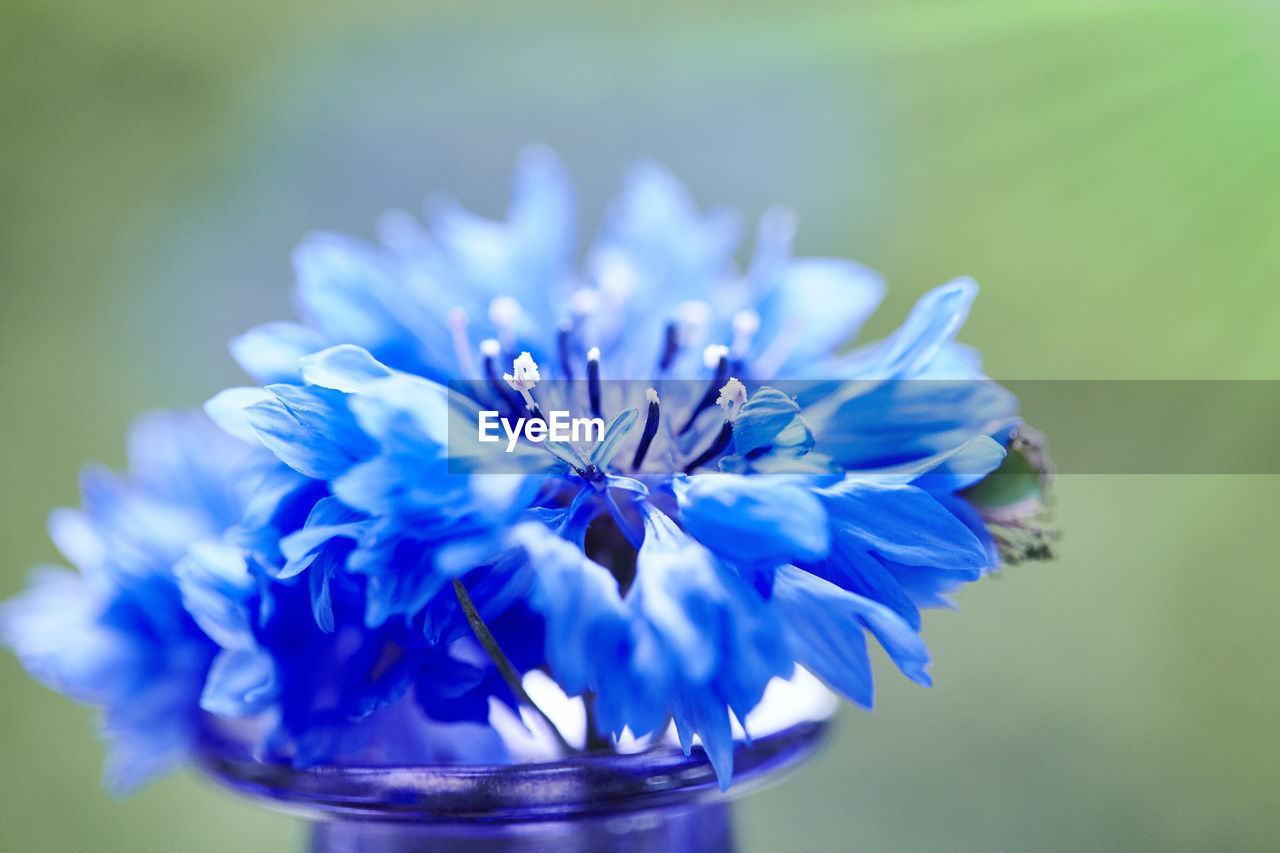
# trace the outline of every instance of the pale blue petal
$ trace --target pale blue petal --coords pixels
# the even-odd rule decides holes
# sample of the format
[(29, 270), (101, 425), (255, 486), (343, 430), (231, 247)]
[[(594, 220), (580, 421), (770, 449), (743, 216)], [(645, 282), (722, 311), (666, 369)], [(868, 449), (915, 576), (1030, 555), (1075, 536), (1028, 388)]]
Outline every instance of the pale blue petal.
[(326, 344), (325, 339), (316, 331), (300, 324), (288, 322), (274, 322), (259, 326), (231, 340), (229, 346), (232, 356), (245, 372), (255, 380), (263, 385), (281, 382), (296, 382), (299, 378), (299, 360), (304, 356), (322, 349)]

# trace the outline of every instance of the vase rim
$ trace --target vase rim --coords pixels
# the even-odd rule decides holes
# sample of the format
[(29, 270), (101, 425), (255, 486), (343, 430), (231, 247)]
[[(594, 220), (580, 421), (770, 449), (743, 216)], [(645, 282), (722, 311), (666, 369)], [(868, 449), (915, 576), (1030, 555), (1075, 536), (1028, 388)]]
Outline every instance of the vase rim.
[[(550, 761), (503, 765), (469, 765), (353, 766), (325, 765), (307, 768), (256, 760), (247, 744), (217, 726), (204, 726), (196, 754), (197, 765), (214, 781), (277, 809), (315, 818), (359, 818), (424, 822), (488, 822), (575, 818), (622, 811), (651, 810), (685, 806), (723, 796), (707, 754), (696, 744), (687, 756), (680, 748), (662, 744), (632, 754), (584, 753)], [(735, 741), (733, 782), (727, 794), (733, 797), (755, 790), (800, 763), (817, 749), (828, 730), (828, 720), (808, 720), (751, 741)]]

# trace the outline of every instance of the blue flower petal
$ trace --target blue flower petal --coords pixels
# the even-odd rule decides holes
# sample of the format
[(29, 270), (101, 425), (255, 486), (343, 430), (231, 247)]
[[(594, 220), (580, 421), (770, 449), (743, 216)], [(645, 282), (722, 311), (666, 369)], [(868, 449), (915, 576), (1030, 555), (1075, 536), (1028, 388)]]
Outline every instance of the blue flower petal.
[(537, 581), (530, 602), (546, 619), (546, 656), (552, 672), (567, 694), (576, 695), (590, 689), (599, 689), (600, 672), (620, 666), (626, 618), (617, 582), (608, 570), (588, 558), (579, 547), (558, 537), (539, 522), (526, 522), (513, 529), (508, 540), (524, 550)]
[(754, 392), (733, 419), (732, 447), (734, 454), (743, 456), (779, 445), (796, 454), (803, 455), (813, 447), (813, 435), (802, 417), (800, 408), (793, 399), (781, 391), (765, 387)]
[(913, 681), (929, 687), (931, 681), (926, 671), (929, 661), (928, 651), (918, 634), (899, 616), (884, 605), (842, 589), (809, 573), (793, 567), (782, 567), (776, 573), (773, 596), (786, 626), (788, 641), (798, 662), (809, 668), (852, 701), (869, 709), (873, 702), (872, 678), (863, 633), (863, 627), (871, 630), (903, 673)]
[(809, 491), (797, 485), (777, 482), (772, 478), (756, 478), (727, 474), (703, 474), (690, 477), (676, 486), (681, 522), (697, 539), (727, 558), (744, 564), (763, 563), (809, 562), (822, 559), (830, 548), (830, 535), (823, 506)]
[(274, 700), (278, 689), (274, 660), (267, 650), (256, 647), (223, 649), (213, 660), (200, 700), (201, 708), (213, 714), (226, 717), (239, 717), (256, 713), (268, 707)]
[(344, 472), (377, 450), (375, 444), (357, 424), (341, 393), (327, 389), (277, 385), (270, 387), (274, 398), (253, 404), (245, 410), (246, 416), (264, 446), (290, 467), (304, 475), (319, 479), (329, 479)]
[(399, 277), (397, 260), (378, 249), (340, 235), (316, 233), (294, 252), (298, 313), (328, 342), (356, 344), (370, 351), (378, 359), (391, 367), (437, 374), (440, 367), (454, 364), (442, 307), (415, 300), (413, 291), (405, 288)]
[(697, 734), (717, 776), (721, 791), (726, 791), (731, 784), (733, 763), (733, 739), (728, 710), (723, 702), (710, 695), (695, 693), (679, 694), (672, 705), (672, 716), (683, 751), (687, 755), (691, 753), (693, 735)]
[(296, 382), (300, 378), (299, 361), (302, 357), (322, 349), (326, 344), (325, 338), (313, 329), (300, 324), (288, 322), (274, 322), (259, 326), (231, 340), (229, 348), (233, 357), (245, 372), (258, 382), (264, 385), (283, 382)]
[(821, 500), (831, 521), (833, 536), (849, 545), (870, 551), (901, 563), (957, 569), (979, 569), (988, 565), (988, 556), (983, 546), (967, 527), (926, 492), (911, 485), (882, 485), (850, 478), (820, 492)]
[(790, 375), (805, 375), (804, 369), (842, 345), (849, 343), (882, 300), (885, 288), (882, 277), (868, 268), (846, 260), (822, 258), (806, 258), (789, 261), (781, 270), (776, 287), (757, 308), (764, 323), (759, 333), (760, 341), (771, 341), (774, 337), (796, 335), (796, 344), (784, 367)]
[(972, 278), (962, 277), (935, 288), (919, 299), (903, 324), (884, 341), (853, 353), (847, 363), (853, 375), (885, 379), (911, 378), (921, 374), (955, 336), (963, 325), (978, 290), (977, 284)]
[(253, 619), (246, 602), (256, 591), (257, 585), (239, 549), (225, 544), (207, 542), (196, 544), (174, 570), (184, 606), (205, 633), (224, 648), (247, 648), (254, 645), (252, 629)]

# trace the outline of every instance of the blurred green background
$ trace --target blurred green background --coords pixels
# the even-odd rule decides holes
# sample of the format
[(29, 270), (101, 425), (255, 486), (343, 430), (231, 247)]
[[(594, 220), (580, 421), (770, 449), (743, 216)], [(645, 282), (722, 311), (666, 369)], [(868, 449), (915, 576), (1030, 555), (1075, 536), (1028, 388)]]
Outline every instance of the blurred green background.
[[(224, 340), (254, 323), (288, 316), (289, 250), (309, 228), (370, 233), (376, 213), (446, 189), (488, 214), (503, 209), (508, 169), (521, 144), (541, 139), (559, 150), (578, 179), (589, 229), (631, 158), (652, 155), (685, 178), (703, 204), (730, 203), (751, 217), (776, 200), (799, 210), (801, 252), (853, 256), (885, 272), (893, 288), (870, 333), (887, 332), (923, 290), (957, 274), (974, 274), (985, 288), (962, 339), (985, 350), (990, 374), (1004, 378), (1280, 378), (1280, 13), (1274, 4), (1157, 2), (700, 3), (654, 0), (634, 9), (592, 4), (226, 2), (0, 2), (0, 542), (0, 597), (19, 591), (28, 566), (58, 558), (42, 529), (48, 509), (77, 502), (76, 470), (89, 459), (122, 464), (124, 427), (139, 409), (193, 405), (239, 377)], [(1058, 563), (1018, 568), (964, 591), (961, 610), (926, 619), (937, 687), (920, 691), (882, 665), (876, 713), (845, 710), (831, 748), (798, 775), (738, 807), (745, 850), (1280, 850), (1279, 480), (1270, 477), (1064, 476), (1058, 490), (1065, 538)], [(0, 656), (0, 850), (273, 850), (300, 844), (300, 825), (243, 803), (189, 775), (168, 779), (121, 803), (103, 794), (91, 713), (38, 686), (6, 655)], [(1208, 441), (1230, 441), (1242, 414), (1223, 410)]]

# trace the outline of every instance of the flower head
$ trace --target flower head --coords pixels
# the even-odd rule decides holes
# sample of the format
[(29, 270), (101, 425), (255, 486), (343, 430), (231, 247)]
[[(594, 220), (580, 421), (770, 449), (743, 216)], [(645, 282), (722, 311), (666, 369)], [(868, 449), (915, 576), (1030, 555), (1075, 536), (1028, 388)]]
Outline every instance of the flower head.
[[(763, 216), (749, 263), (737, 266), (738, 220), (725, 212), (701, 213), (675, 179), (652, 164), (634, 169), (582, 265), (574, 264), (575, 206), (564, 169), (548, 151), (534, 148), (520, 157), (507, 219), (487, 222), (448, 203), (432, 211), (427, 229), (400, 213), (384, 218), (378, 245), (327, 234), (311, 238), (295, 255), (300, 323), (270, 323), (232, 341), (232, 354), (263, 387), (231, 389), (210, 400), (205, 410), (226, 430), (254, 447), (255, 485), (202, 535), (184, 537), (160, 563), (178, 617), (205, 657), (190, 669), (204, 711), (223, 717), (267, 717), (265, 750), (304, 764), (390, 749), (408, 706), (417, 721), (492, 720), (495, 708), (525, 700), (519, 684), (503, 683), (485, 653), (522, 672), (544, 667), (570, 697), (591, 693), (598, 734), (658, 738), (672, 725), (686, 752), (699, 740), (726, 786), (732, 774), (733, 729), (761, 700), (767, 684), (805, 666), (859, 705), (873, 702), (866, 636), (875, 637), (908, 679), (929, 684), (920, 613), (995, 566), (995, 543), (965, 492), (999, 465), (1018, 421), (1016, 399), (983, 376), (976, 353), (954, 342), (977, 288), (962, 278), (926, 293), (899, 329), (883, 341), (842, 352), (883, 293), (879, 277), (851, 261), (790, 257), (794, 218), (778, 209)], [(465, 441), (484, 411), (514, 421), (566, 412), (604, 425), (594, 440), (512, 436), (506, 448)], [(10, 632), (19, 649), (35, 628)]]

